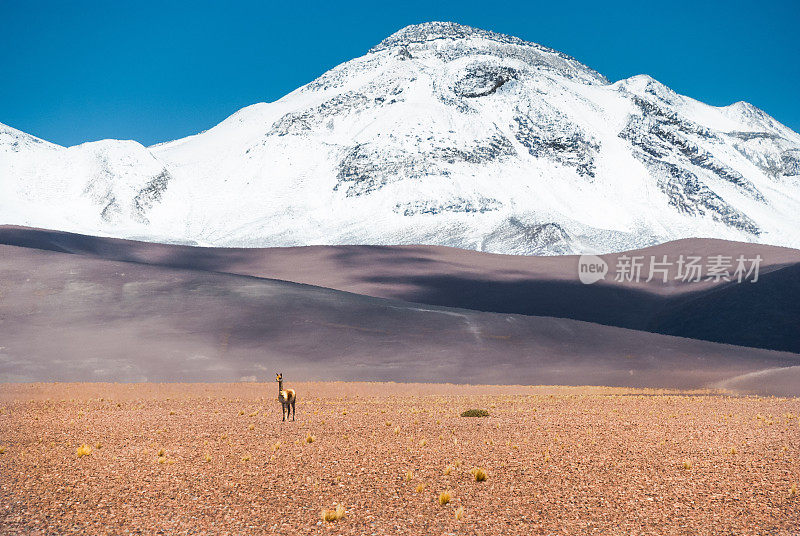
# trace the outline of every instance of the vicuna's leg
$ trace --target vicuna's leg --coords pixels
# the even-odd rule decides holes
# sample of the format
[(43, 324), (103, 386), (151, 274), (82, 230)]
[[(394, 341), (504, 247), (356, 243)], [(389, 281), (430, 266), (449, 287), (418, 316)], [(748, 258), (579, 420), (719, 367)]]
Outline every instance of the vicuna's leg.
[(284, 403), (282, 403), (282, 420), (285, 421), (286, 419), (286, 414), (288, 409), (286, 404)]
[(294, 422), (295, 418), (295, 404), (296, 400), (292, 400), (291, 404), (292, 414), (292, 419)]

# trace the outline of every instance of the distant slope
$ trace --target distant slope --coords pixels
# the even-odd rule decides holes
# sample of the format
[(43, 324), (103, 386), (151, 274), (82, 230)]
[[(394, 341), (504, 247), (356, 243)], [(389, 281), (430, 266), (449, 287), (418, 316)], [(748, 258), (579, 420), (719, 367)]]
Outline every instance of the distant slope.
[(758, 346), (800, 353), (800, 262), (763, 275), (757, 284), (729, 285), (709, 290), (677, 300), (666, 307), (647, 326), (649, 331), (748, 346)]
[(430, 244), (499, 253), (545, 255), (621, 251), (688, 237), (708, 237), (800, 247), (800, 136), (755, 106), (742, 102), (716, 108), (681, 95), (645, 74), (614, 82), (563, 53), (517, 38), (447, 22), (432, 22), (405, 27), (360, 56), (341, 64), (275, 102), (249, 105), (203, 133), (149, 147), (127, 140), (103, 140), (70, 147), (58, 146), (0, 124), (0, 222), (159, 242), (245, 247), (357, 244)]
[(145, 243), (32, 229), (0, 226), (0, 244), (70, 253), (98, 258), (278, 279), (336, 289), (371, 296), (480, 311), (558, 317), (712, 341), (800, 353), (800, 289), (796, 275), (800, 267), (800, 250), (714, 240), (683, 240), (629, 253), (637, 256), (676, 259), (680, 256), (745, 255), (748, 259), (760, 254), (763, 259), (758, 283), (660, 282), (620, 283), (613, 281), (617, 255), (604, 256), (612, 271), (604, 282), (586, 286), (577, 281), (577, 256), (545, 257), (503, 256), (449, 248), (422, 246), (348, 246), (254, 249), (221, 249)]
[(252, 377), (265, 380), (278, 370), (299, 379), (411, 380), (496, 383), (593, 384), (672, 387), (699, 387), (763, 369), (798, 365), (798, 356), (633, 331), (572, 320), (489, 313), (374, 298), (317, 287), (244, 276), (121, 262), (6, 245), (0, 247), (0, 379), (6, 381), (231, 381)]

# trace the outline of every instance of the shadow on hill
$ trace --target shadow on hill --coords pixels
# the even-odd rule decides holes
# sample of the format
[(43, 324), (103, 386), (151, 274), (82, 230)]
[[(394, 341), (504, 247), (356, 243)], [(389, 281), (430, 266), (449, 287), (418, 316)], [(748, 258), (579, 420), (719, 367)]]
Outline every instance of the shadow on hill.
[[(680, 292), (662, 293), (654, 286), (634, 286), (605, 281), (590, 285), (562, 278), (577, 259), (493, 256), (475, 252), (419, 246), (339, 246), (296, 248), (205, 248), (181, 245), (149, 243), (0, 225), (0, 243), (16, 246), (114, 260), (209, 272), (218, 272), (288, 280), (410, 302), (478, 311), (571, 319), (611, 326), (731, 344), (800, 353), (800, 264), (773, 264), (764, 268), (758, 283), (731, 283), (715, 286), (681, 287)], [(691, 247), (670, 243), (661, 250)], [(716, 244), (718, 251), (726, 244)]]

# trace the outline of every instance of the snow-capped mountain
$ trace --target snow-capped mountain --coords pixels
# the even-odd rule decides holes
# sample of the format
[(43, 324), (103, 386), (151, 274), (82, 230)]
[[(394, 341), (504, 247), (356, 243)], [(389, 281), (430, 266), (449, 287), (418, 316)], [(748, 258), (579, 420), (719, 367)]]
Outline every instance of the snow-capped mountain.
[(322, 244), (438, 244), (503, 253), (544, 254), (617, 251), (685, 237), (713, 237), (800, 247), (800, 136), (752, 105), (742, 102), (717, 108), (680, 95), (645, 74), (614, 83), (565, 54), (520, 39), (446, 22), (407, 26), (359, 57), (340, 65), (275, 102), (250, 105), (204, 133), (147, 148), (133, 141), (106, 140), (64, 148), (0, 125), (0, 222), (127, 238), (224, 246), (276, 246)]

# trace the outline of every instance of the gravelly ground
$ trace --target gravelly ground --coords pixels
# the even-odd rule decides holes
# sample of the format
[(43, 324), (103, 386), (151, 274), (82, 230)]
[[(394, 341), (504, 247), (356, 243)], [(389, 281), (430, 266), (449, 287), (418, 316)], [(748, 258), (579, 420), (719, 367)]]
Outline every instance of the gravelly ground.
[[(359, 383), (286, 383), (298, 391), (297, 422), (281, 423), (275, 384), (3, 384), (0, 390), (0, 528), (2, 534), (426, 534), (797, 534), (800, 530), (800, 492), (792, 495), (792, 485), (800, 487), (800, 399), (727, 397), (708, 392), (685, 393), (608, 388), (513, 387)], [(322, 523), (320, 512), (337, 504), (347, 506), (344, 520)], [(489, 418), (462, 418), (459, 413), (468, 408), (486, 408)], [(487, 469), (488, 480), (476, 483), (469, 472), (475, 465)], [(92, 446), (92, 454), (78, 458), (75, 450), (84, 443)], [(452, 502), (440, 507), (438, 495), (450, 490)], [(462, 520), (454, 515), (463, 506)]]

